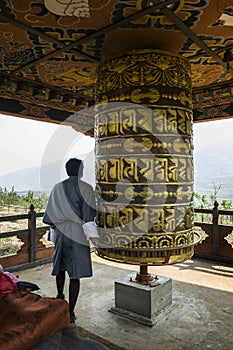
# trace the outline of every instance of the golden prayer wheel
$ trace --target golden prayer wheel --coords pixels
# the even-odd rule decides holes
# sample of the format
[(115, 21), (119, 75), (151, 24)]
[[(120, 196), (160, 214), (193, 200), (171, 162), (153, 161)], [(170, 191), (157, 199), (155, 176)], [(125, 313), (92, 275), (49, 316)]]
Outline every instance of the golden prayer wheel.
[(107, 58), (100, 63), (97, 70), (96, 95), (96, 123), (95, 127), (96, 149), (97, 214), (96, 221), (100, 237), (100, 245), (96, 251), (99, 256), (116, 261), (133, 264), (150, 265), (170, 264), (186, 260), (192, 257), (197, 240), (193, 227), (194, 217), (193, 196), (192, 116), (191, 75), (189, 62), (183, 57), (172, 53), (149, 49), (147, 50), (134, 50), (115, 57)]

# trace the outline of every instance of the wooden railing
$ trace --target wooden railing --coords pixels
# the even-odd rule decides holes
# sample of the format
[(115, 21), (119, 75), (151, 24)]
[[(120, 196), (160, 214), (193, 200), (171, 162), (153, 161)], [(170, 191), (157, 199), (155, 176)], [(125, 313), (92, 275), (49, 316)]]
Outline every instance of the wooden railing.
[[(10, 237), (16, 237), (23, 243), (20, 249), (14, 254), (0, 256), (0, 264), (13, 271), (31, 267), (52, 261), (53, 252), (54, 248), (53, 245), (48, 246), (42, 242), (42, 237), (49, 231), (49, 226), (44, 226), (38, 227), (37, 223), (37, 219), (43, 217), (43, 213), (36, 213), (32, 204), (29, 213), (17, 215), (0, 217), (0, 222), (14, 222), (18, 220), (26, 219), (28, 223), (27, 228), (20, 230), (0, 233), (0, 239)], [(201, 243), (195, 247), (195, 257), (199, 258), (225, 262), (233, 265), (233, 225), (224, 224), (223, 218), (226, 216), (231, 219), (229, 220), (232, 224), (233, 218), (233, 211), (225, 210), (219, 210), (217, 201), (213, 209), (195, 209), (195, 215), (199, 215), (202, 220), (195, 220), (195, 229), (201, 231), (203, 239)]]
[[(233, 210), (219, 210), (218, 203), (215, 201), (213, 209), (195, 209), (195, 214), (201, 214), (203, 220), (199, 221), (195, 221), (195, 228), (200, 230), (202, 234), (203, 239), (201, 243), (195, 247), (195, 257), (228, 263), (233, 264), (233, 224), (227, 224), (228, 222), (232, 223), (233, 217)], [(226, 225), (224, 222), (224, 217), (228, 218)], [(205, 216), (209, 216), (207, 220), (204, 219)]]
[(32, 204), (30, 210), (28, 214), (22, 214), (9, 216), (0, 217), (0, 222), (16, 222), (20, 220), (26, 219), (28, 224), (26, 229), (19, 230), (7, 232), (0, 232), (0, 239), (8, 238), (13, 237), (17, 238), (23, 243), (20, 249), (14, 254), (0, 256), (0, 264), (6, 268), (11, 268), (11, 270), (19, 270), (25, 268), (31, 267), (52, 261), (53, 252), (54, 248), (52, 244), (48, 246), (42, 242), (42, 238), (46, 233), (49, 229), (49, 226), (44, 226), (38, 227), (37, 222), (37, 218), (42, 217), (44, 213), (36, 213)]

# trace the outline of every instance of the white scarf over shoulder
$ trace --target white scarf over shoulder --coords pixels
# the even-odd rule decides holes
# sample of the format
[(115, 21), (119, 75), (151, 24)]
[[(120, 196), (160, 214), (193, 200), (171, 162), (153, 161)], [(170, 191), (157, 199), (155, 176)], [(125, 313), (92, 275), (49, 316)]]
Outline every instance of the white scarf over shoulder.
[(69, 201), (63, 187), (62, 183), (57, 183), (52, 190), (47, 204), (43, 221), (51, 225), (54, 225), (58, 230), (71, 239), (79, 243), (83, 244), (87, 244), (87, 240), (92, 238), (99, 237), (97, 229), (94, 221), (85, 222), (76, 214)]

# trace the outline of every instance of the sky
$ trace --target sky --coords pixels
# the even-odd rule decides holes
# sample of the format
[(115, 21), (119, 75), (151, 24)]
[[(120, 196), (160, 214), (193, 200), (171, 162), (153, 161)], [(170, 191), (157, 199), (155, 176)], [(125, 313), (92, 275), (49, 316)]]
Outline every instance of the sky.
[[(31, 120), (12, 116), (0, 115), (0, 128), (1, 132), (0, 143), (0, 177), (7, 174), (20, 170), (34, 167), (43, 164), (73, 157), (77, 157), (86, 153), (93, 152), (94, 148), (94, 139), (90, 137), (76, 132), (72, 127), (68, 126)], [(232, 139), (233, 119), (228, 119), (224, 120), (211, 122), (194, 123), (194, 157), (196, 152), (207, 146), (218, 143), (226, 143)]]
[(193, 127), (194, 137), (194, 150), (200, 150), (208, 146), (219, 144), (229, 144), (233, 137), (233, 118), (228, 118), (230, 119), (225, 119), (214, 121), (194, 123)]
[(0, 114), (0, 177), (7, 174), (20, 170), (34, 167), (43, 164), (60, 160), (71, 157), (76, 157), (80, 154), (92, 152), (94, 148), (94, 139), (77, 132), (70, 126), (61, 125), (16, 117), (3, 115)]

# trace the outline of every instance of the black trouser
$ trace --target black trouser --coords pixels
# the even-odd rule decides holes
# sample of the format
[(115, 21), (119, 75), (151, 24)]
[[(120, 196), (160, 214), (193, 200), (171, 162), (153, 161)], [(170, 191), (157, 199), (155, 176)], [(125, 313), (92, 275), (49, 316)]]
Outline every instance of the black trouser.
[[(74, 311), (75, 306), (78, 298), (80, 287), (80, 280), (78, 279), (74, 279), (70, 278), (69, 291), (69, 307), (70, 315), (72, 315)], [(59, 271), (58, 275), (56, 277), (57, 293), (57, 298), (65, 299), (64, 298), (64, 294), (63, 294), (65, 282), (65, 271)]]

